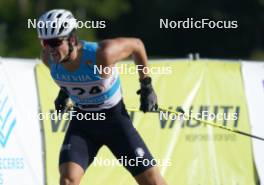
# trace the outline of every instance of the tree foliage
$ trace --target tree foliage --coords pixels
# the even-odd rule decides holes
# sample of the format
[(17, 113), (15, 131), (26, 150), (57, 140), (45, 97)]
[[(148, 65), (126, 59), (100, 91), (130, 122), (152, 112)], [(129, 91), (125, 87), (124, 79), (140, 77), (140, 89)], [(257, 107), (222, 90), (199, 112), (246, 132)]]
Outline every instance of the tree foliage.
[[(205, 57), (230, 58), (249, 58), (252, 54), (262, 52), (263, 48), (264, 14), (264, 0), (181, 0), (177, 1), (173, 0), (81, 0), (70, 1), (64, 0), (14, 0), (4, 1), (0, 1), (0, 56), (11, 57), (38, 57), (40, 48), (36, 30), (27, 28), (27, 19), (36, 19), (43, 13), (48, 10), (56, 8), (64, 8), (72, 11), (78, 20), (106, 20), (106, 29), (79, 29), (80, 38), (93, 41), (108, 38), (120, 36), (133, 36), (141, 38), (145, 44), (149, 54), (154, 57), (184, 57), (191, 52), (198, 52)], [(167, 18), (171, 20), (185, 20), (189, 18), (199, 19), (206, 18), (213, 20), (234, 20), (238, 21), (239, 29), (160, 29), (159, 24), (160, 18)]]

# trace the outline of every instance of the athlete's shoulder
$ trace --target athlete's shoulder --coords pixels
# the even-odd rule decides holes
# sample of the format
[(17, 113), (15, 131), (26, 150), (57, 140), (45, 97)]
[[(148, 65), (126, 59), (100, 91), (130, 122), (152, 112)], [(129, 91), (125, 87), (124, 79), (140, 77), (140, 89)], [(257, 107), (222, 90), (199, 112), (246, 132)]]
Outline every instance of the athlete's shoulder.
[(81, 42), (84, 50), (96, 51), (98, 47), (98, 43), (96, 42), (92, 42), (84, 40), (79, 41)]

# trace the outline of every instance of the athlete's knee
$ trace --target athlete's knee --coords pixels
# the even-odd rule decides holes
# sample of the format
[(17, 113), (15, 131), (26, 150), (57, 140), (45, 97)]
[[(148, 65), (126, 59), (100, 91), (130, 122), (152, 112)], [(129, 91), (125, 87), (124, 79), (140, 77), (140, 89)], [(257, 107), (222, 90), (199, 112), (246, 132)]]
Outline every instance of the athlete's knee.
[(152, 167), (154, 168), (151, 168), (142, 173), (135, 177), (135, 178), (139, 185), (167, 185), (165, 181), (156, 167)]
[(76, 177), (70, 176), (63, 176), (63, 174), (60, 178), (60, 185), (79, 185), (80, 179)]
[(60, 185), (79, 185), (80, 183), (80, 181), (84, 173), (83, 169), (77, 164), (72, 162), (68, 162), (70, 163), (64, 163), (60, 165)]

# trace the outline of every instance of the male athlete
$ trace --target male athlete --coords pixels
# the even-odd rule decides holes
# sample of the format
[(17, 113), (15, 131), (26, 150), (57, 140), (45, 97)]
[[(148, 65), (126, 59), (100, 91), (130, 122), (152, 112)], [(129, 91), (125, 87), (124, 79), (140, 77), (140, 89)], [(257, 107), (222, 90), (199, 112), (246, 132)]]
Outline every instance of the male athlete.
[[(145, 144), (140, 136), (133, 126), (124, 105), (122, 99), (119, 75), (115, 70), (110, 74), (95, 72), (94, 67), (113, 67), (115, 63), (132, 55), (136, 65), (147, 67), (147, 55), (142, 41), (136, 38), (124, 38), (108, 39), (98, 43), (83, 41), (79, 41), (75, 32), (76, 24), (76, 20), (70, 11), (60, 9), (56, 9), (47, 12), (39, 18), (38, 31), (38, 36), (41, 42), (43, 48), (42, 53), (42, 59), (44, 63), (50, 70), (51, 76), (60, 88), (60, 91), (55, 101), (55, 107), (57, 111), (63, 111), (69, 98), (74, 102), (74, 110), (81, 114), (90, 113), (104, 113), (105, 120), (79, 120), (75, 117), (71, 120), (62, 145), (59, 161), (60, 179), (60, 185), (79, 185), (82, 177), (96, 155), (102, 145), (106, 145), (119, 160), (122, 157), (128, 160), (139, 158), (146, 160), (153, 161), (153, 158)], [(126, 168), (140, 185), (166, 185), (157, 167), (151, 163), (145, 165), (139, 162), (138, 165), (124, 165)], [(140, 94), (140, 109), (144, 112), (153, 111), (157, 109), (157, 98), (152, 86), (150, 77), (139, 70), (140, 89), (137, 94)]]

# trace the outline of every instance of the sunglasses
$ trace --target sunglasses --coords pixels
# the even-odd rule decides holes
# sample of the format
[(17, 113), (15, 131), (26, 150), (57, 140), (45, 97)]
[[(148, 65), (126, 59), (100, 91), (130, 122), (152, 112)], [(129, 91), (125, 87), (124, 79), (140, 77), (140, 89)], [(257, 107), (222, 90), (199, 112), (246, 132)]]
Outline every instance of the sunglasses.
[(58, 47), (62, 44), (63, 40), (67, 40), (64, 38), (65, 39), (60, 39), (56, 38), (54, 39), (45, 39), (41, 41), (42, 45), (45, 47), (49, 46), (49, 47), (53, 48)]

